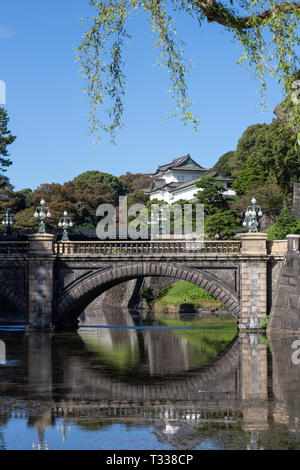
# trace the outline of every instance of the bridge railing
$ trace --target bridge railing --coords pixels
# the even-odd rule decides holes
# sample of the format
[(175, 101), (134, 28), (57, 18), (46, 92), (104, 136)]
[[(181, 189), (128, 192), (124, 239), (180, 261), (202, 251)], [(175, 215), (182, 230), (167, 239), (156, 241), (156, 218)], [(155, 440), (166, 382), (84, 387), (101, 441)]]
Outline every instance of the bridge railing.
[(0, 255), (8, 255), (23, 254), (27, 254), (29, 250), (29, 242), (25, 241), (0, 241)]
[(200, 254), (206, 254), (211, 253), (220, 254), (239, 253), (241, 248), (241, 241), (207, 241), (203, 242), (187, 241), (121, 241), (80, 242), (59, 242), (54, 244), (54, 250), (57, 255), (93, 255), (106, 256), (113, 255), (120, 256), (124, 255), (128, 256), (133, 255), (180, 254), (184, 255), (189, 253)]

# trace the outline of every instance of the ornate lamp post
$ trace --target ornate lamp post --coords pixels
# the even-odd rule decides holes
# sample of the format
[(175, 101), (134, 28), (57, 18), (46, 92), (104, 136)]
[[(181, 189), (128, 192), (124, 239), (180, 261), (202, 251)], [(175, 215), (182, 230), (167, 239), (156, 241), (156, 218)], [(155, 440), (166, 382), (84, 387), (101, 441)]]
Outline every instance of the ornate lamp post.
[[(46, 217), (50, 218), (51, 216), (51, 214), (49, 209), (46, 205), (45, 207), (46, 202), (42, 199), (40, 202), (41, 206), (36, 208), (36, 210), (34, 214), (34, 217), (38, 218), (39, 216), (40, 220), (40, 223), (38, 233), (46, 233), (46, 229), (45, 220)], [(47, 214), (46, 212), (47, 210)]]
[(74, 227), (73, 226), (72, 219), (69, 217), (67, 211), (64, 211), (63, 216), (59, 221), (58, 223), (58, 227), (63, 228), (63, 232), (62, 241), (69, 241), (68, 234), (68, 228)]
[(6, 226), (5, 232), (6, 236), (8, 236), (12, 234), (12, 226), (15, 220), (13, 214), (11, 214), (11, 212), (10, 208), (8, 208), (5, 215), (2, 219), (2, 224)]
[(258, 218), (260, 218), (263, 214), (260, 206), (256, 205), (256, 199), (252, 198), (251, 202), (253, 206), (248, 206), (246, 211), (245, 214), (245, 218), (243, 224), (244, 227), (248, 226), (248, 232), (258, 232)]

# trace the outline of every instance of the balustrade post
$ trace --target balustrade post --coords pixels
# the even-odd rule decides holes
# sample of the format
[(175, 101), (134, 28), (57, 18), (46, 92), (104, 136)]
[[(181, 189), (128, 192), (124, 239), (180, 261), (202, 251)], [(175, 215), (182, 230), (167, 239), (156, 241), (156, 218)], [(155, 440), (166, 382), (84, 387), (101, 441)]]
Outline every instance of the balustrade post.
[(298, 252), (299, 254), (299, 248), (300, 248), (299, 244), (300, 240), (300, 235), (294, 234), (290, 234), (292, 235), (287, 235), (287, 248), (288, 252)]
[(54, 246), (55, 236), (51, 234), (43, 234), (40, 233), (29, 236), (29, 254), (28, 252), (29, 268), (28, 297), (28, 309), (27, 328), (32, 329), (52, 329), (53, 299), (54, 292), (53, 285), (54, 281), (53, 268), (55, 256), (54, 253)]

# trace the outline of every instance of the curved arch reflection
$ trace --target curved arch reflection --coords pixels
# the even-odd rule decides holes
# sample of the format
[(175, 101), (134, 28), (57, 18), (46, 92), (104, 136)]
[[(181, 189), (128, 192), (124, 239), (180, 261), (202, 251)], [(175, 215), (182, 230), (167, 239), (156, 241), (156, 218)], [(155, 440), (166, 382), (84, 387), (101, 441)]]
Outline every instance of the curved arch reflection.
[(129, 428), (152, 422), (158, 441), (179, 448), (185, 441), (187, 448), (196, 447), (210, 430), (210, 439), (216, 447), (221, 444), (230, 448), (225, 430), (230, 428), (240, 438), (245, 440), (247, 448), (280, 448), (282, 442), (300, 443), (300, 407), (299, 403), (300, 367), (291, 361), (293, 351), (291, 345), (295, 338), (269, 338), (269, 347), (259, 334), (244, 334), (236, 338), (212, 360), (198, 366), (189, 352), (187, 338), (173, 333), (169, 330), (135, 330), (133, 320), (128, 317), (126, 321), (133, 327), (126, 330), (102, 327), (100, 336), (96, 335), (96, 343), (101, 342), (108, 348), (118, 343), (118, 335), (122, 335), (121, 344), (131, 352), (138, 348), (138, 359), (133, 361), (127, 353), (125, 363), (110, 363), (101, 350), (91, 348), (89, 341), (93, 335), (83, 329), (80, 333), (59, 334), (33, 333), (0, 333), (6, 348), (6, 363), (0, 365), (0, 447), (5, 448), (5, 429), (13, 415), (28, 420), (28, 425), (37, 429), (40, 446), (45, 445), (44, 436), (45, 429), (55, 425), (62, 426), (61, 433), (66, 437), (68, 433), (66, 429), (75, 423), (82, 429), (98, 431), (112, 423), (125, 423)]

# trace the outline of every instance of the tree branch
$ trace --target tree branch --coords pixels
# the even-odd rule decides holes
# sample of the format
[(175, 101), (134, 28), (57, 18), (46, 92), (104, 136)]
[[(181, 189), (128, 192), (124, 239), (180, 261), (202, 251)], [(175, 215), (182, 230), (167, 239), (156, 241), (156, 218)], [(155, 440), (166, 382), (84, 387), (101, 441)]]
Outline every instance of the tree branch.
[(240, 17), (236, 16), (226, 7), (220, 3), (218, 3), (214, 0), (195, 0), (195, 4), (202, 12), (206, 17), (208, 22), (216, 22), (224, 26), (237, 29), (251, 29), (254, 24), (261, 24), (265, 20), (272, 17), (276, 10), (283, 12), (288, 14), (300, 9), (300, 2), (295, 2), (285, 1), (259, 14), (246, 17)]

